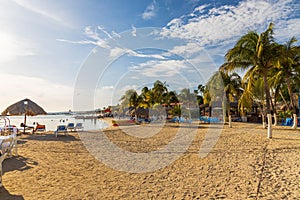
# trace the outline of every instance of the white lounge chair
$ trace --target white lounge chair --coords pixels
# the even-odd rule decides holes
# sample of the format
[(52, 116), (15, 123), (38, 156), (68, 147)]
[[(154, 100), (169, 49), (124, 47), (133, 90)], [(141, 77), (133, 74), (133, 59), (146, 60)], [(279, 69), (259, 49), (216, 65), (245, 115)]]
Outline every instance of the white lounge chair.
[(78, 131), (83, 131), (84, 128), (82, 123), (76, 123), (75, 130)]
[(59, 133), (64, 133), (67, 137), (68, 135), (67, 126), (65, 125), (58, 125), (56, 131), (54, 131), (56, 137), (57, 137)]
[(75, 127), (74, 123), (68, 123), (67, 128), (67, 130), (71, 131), (75, 131)]

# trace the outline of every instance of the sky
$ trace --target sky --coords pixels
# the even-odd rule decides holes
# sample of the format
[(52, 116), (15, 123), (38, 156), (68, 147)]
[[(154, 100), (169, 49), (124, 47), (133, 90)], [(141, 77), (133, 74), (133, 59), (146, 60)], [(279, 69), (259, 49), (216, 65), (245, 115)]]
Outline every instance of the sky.
[(25, 98), (29, 98), (41, 106), (48, 112), (75, 110), (90, 110), (116, 104), (127, 89), (134, 89), (139, 90), (145, 86), (151, 87), (157, 79), (167, 83), (169, 90), (179, 91), (184, 88), (194, 89), (200, 84), (204, 84), (224, 61), (224, 56), (240, 37), (250, 31), (263, 32), (272, 21), (275, 25), (274, 35), (277, 42), (283, 43), (293, 36), (300, 40), (300, 2), (296, 0), (247, 0), (241, 1), (211, 0), (79, 0), (0, 0), (0, 70), (1, 88), (0, 108), (1, 112), (10, 105)]

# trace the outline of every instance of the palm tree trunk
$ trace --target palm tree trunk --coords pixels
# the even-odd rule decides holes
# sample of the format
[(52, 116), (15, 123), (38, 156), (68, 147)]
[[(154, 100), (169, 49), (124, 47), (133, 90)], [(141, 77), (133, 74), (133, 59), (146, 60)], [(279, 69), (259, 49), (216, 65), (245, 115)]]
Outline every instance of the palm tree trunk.
[(277, 116), (275, 111), (273, 115), (274, 117), (274, 126), (277, 126), (277, 122), (278, 124), (277, 120)]
[(287, 81), (287, 87), (290, 98), (290, 104), (292, 107), (293, 113), (296, 114), (297, 113), (296, 108), (294, 102), (293, 94), (292, 93), (290, 81), (289, 76), (286, 81)]
[(279, 93), (283, 101), (287, 108), (288, 108), (288, 105), (280, 89)]
[(265, 92), (266, 96), (266, 114), (270, 114), (271, 113), (270, 110), (271, 112), (270, 105), (270, 100), (271, 100), (269, 87), (267, 79), (267, 73), (266, 69), (263, 73), (264, 87)]

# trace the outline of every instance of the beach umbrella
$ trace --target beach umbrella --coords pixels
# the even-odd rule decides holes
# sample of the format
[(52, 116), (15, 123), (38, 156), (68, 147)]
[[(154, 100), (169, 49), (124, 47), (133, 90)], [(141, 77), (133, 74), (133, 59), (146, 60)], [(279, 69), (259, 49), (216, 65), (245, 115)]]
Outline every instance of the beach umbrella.
[(31, 116), (43, 114), (47, 114), (44, 109), (31, 100), (26, 98), (26, 99), (20, 101), (13, 104), (5, 109), (2, 113), (2, 115), (24, 115), (26, 112), (26, 115), (31, 115)]

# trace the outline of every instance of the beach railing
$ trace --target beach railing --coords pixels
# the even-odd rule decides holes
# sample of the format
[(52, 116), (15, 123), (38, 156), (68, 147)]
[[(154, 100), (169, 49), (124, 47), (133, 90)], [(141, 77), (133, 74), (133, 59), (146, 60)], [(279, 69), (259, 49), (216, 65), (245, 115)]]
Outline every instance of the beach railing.
[(14, 132), (13, 134), (5, 136), (0, 136), (0, 172), (0, 187), (2, 187), (3, 186), (2, 181), (2, 173), (3, 175), (2, 165), (3, 161), (7, 158), (11, 158), (13, 155), (13, 150), (16, 156), (18, 156), (17, 143), (17, 136)]

